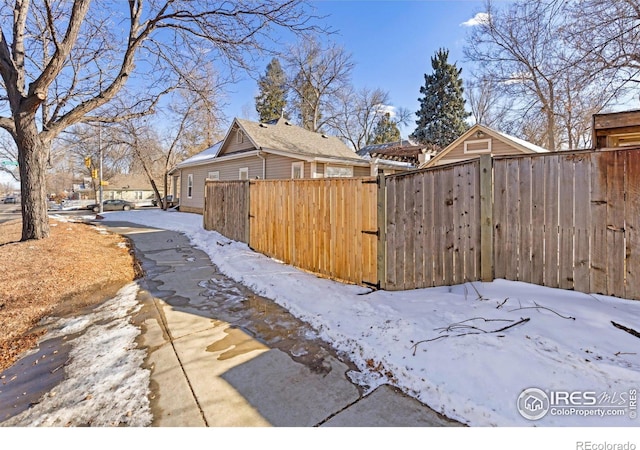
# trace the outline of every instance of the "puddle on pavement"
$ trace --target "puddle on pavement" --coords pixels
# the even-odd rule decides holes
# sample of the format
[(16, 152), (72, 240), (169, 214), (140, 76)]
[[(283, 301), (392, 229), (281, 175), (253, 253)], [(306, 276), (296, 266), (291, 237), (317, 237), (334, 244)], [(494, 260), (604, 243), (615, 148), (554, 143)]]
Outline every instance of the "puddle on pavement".
[[(215, 314), (215, 318), (231, 324), (225, 331), (228, 336), (206, 348), (210, 351), (219, 351), (227, 349), (238, 336), (263, 343), (268, 348), (276, 348), (290, 355), (295, 361), (305, 365), (315, 373), (326, 374), (331, 371), (331, 365), (327, 358), (331, 356), (344, 362), (352, 370), (357, 370), (354, 364), (339, 357), (328, 344), (321, 340), (309, 324), (295, 317), (287, 310), (269, 299), (257, 295), (248, 288), (217, 272), (212, 278), (199, 284), (205, 290), (200, 294), (206, 301), (196, 300), (191, 303), (197, 303), (199, 309), (206, 309)], [(221, 360), (230, 357), (232, 349), (220, 355)], [(249, 346), (237, 350), (242, 353), (248, 351)]]
[(241, 329), (229, 327), (224, 331), (226, 335), (224, 338), (210, 345), (206, 349), (207, 352), (222, 352), (217, 359), (220, 360), (226, 360), (257, 350), (268, 350), (269, 348)]

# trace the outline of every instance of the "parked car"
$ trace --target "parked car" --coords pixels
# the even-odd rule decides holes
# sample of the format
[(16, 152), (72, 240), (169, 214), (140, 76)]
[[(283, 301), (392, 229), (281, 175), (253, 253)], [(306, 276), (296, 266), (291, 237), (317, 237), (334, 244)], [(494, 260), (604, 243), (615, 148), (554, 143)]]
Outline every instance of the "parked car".
[[(163, 200), (167, 199), (166, 200), (168, 209), (176, 206), (180, 203), (178, 198), (175, 198), (175, 200), (173, 195), (167, 195)], [(158, 201), (155, 198), (153, 201), (153, 205), (156, 206), (160, 206)]]
[(16, 197), (6, 197), (3, 201), (4, 204), (16, 204), (17, 202), (17, 201)]
[[(107, 200), (103, 201), (103, 211), (116, 211), (120, 210), (127, 211), (135, 208), (135, 204), (131, 202), (119, 199), (115, 199), (113, 200)], [(86, 207), (94, 212), (99, 212), (99, 204), (91, 204)]]

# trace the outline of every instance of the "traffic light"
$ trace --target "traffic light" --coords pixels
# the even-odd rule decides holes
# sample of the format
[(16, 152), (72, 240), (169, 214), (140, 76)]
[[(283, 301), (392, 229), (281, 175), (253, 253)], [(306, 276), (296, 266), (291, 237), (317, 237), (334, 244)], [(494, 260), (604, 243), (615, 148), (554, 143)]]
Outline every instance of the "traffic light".
[(98, 177), (98, 169), (92, 169), (91, 173), (92, 178), (97, 179)]
[(88, 156), (84, 158), (85, 166), (88, 168), (90, 168), (92, 163), (91, 158), (92, 157)]

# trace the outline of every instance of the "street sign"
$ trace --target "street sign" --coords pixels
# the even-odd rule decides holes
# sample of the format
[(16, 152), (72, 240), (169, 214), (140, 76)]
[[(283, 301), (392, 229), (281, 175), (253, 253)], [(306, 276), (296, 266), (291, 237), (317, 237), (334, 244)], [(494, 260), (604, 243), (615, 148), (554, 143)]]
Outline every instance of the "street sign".
[(1, 163), (4, 166), (12, 167), (10, 166), (16, 167), (18, 166), (18, 162), (16, 161), (3, 160)]

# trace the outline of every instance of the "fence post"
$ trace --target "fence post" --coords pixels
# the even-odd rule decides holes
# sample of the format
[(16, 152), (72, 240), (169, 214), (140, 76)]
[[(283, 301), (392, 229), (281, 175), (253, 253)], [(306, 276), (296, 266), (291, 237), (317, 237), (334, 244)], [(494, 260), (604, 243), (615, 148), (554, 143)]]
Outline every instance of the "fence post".
[(384, 174), (377, 175), (377, 226), (378, 232), (377, 255), (377, 276), (379, 285), (379, 289), (386, 289), (386, 281), (387, 277), (386, 266), (386, 211), (387, 207), (386, 196), (386, 180)]
[(250, 194), (251, 184), (249, 180), (243, 182), (245, 187), (244, 192), (245, 200), (244, 198), (246, 211), (245, 218), (246, 222), (245, 227), (245, 243), (250, 246), (250, 239), (251, 233), (250, 235), (251, 217), (251, 207), (250, 202), (251, 198)]
[(486, 282), (494, 281), (493, 249), (493, 171), (491, 155), (480, 155), (480, 216), (481, 220), (480, 225), (480, 271), (481, 281)]

